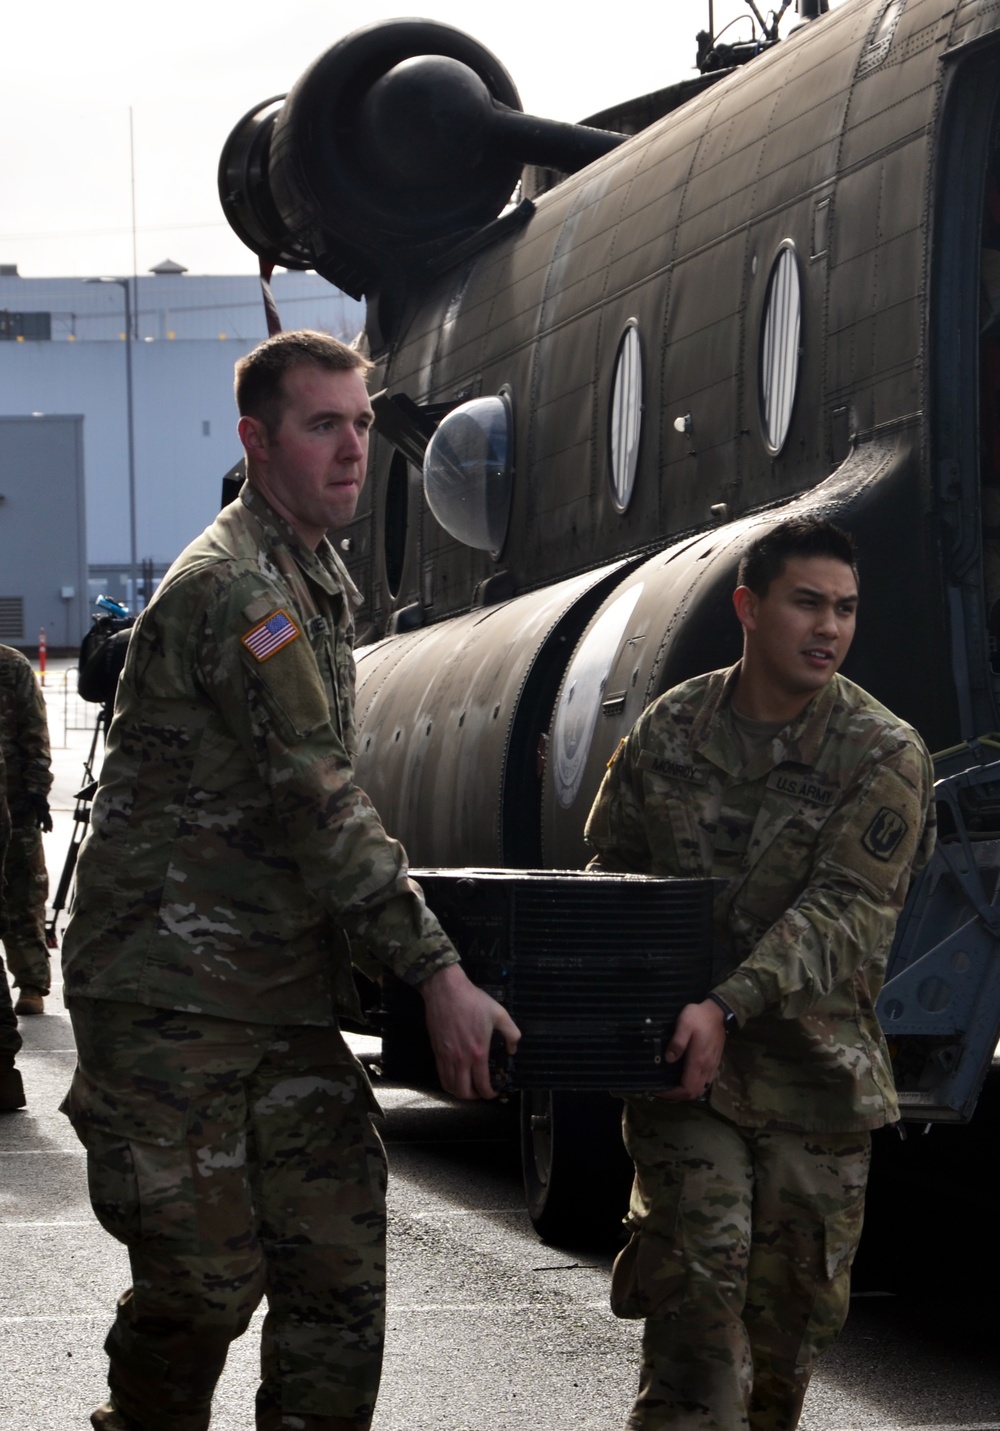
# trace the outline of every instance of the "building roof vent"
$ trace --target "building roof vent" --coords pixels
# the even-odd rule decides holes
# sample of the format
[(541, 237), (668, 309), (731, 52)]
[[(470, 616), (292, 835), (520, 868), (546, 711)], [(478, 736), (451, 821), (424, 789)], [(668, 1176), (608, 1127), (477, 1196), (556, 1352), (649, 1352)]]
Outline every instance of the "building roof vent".
[(148, 271), (157, 275), (179, 275), (188, 272), (187, 268), (173, 260), (168, 258), (154, 266)]

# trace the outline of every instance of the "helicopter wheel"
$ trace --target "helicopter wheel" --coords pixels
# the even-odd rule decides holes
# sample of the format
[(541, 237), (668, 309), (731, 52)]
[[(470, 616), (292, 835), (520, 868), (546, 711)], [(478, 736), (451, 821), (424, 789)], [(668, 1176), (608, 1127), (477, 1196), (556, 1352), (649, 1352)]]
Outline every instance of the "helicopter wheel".
[(633, 1168), (621, 1140), (621, 1102), (606, 1093), (553, 1092), (545, 1090), (527, 1090), (521, 1093), (521, 1154), (526, 1203), (534, 1227), (544, 1241), (561, 1245), (608, 1245), (623, 1241), (622, 1217), (627, 1209)]

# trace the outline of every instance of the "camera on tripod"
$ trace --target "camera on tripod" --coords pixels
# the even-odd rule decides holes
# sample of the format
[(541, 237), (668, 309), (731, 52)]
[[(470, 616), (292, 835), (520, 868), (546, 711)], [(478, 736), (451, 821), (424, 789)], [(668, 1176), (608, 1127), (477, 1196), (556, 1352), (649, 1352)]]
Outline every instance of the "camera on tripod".
[(96, 600), (98, 611), (80, 647), (78, 677), (78, 694), (86, 701), (101, 704), (104, 709), (105, 724), (109, 723), (118, 679), (123, 668), (127, 652), (130, 630), (136, 619), (125, 607), (107, 596), (101, 595)]
[(89, 823), (90, 805), (98, 787), (94, 767), (100, 738), (110, 725), (117, 683), (125, 662), (131, 628), (136, 618), (121, 604), (102, 594), (95, 602), (98, 610), (81, 645), (78, 661), (78, 693), (84, 700), (102, 706), (96, 718), (89, 752), (84, 762), (84, 784), (76, 793), (71, 840), (52, 903), (52, 914), (46, 925), (46, 942), (49, 948), (57, 948), (57, 921), (69, 898), (78, 852)]

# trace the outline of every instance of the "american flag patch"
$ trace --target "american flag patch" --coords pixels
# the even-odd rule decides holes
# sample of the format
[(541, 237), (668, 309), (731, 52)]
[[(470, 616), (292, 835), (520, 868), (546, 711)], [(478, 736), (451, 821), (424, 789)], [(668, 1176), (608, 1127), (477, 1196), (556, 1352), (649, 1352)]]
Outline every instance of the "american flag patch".
[(242, 639), (243, 644), (259, 662), (265, 661), (300, 635), (299, 629), (283, 610), (278, 610), (249, 631)]

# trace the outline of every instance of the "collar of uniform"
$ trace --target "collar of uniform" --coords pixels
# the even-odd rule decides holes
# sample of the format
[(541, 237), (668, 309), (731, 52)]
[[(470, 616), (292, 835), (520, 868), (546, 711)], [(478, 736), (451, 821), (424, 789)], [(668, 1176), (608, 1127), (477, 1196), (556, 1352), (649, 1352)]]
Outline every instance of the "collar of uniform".
[(274, 541), (287, 549), (301, 569), (324, 590), (332, 595), (343, 595), (351, 607), (356, 609), (363, 604), (363, 598), (328, 539), (325, 536), (315, 552), (305, 545), (293, 527), (275, 511), (263, 496), (245, 480), (239, 494), (240, 499)]
[(355, 611), (363, 605), (364, 597), (352, 580), (344, 563), (328, 539), (325, 537), (316, 555), (327, 564), (334, 575), (339, 588), (344, 594), (351, 608)]
[(801, 713), (774, 737), (769, 755), (765, 754), (750, 768), (744, 767), (740, 747), (736, 739), (731, 720), (731, 700), (740, 669), (738, 661), (732, 668), (712, 674), (709, 678), (705, 700), (692, 727), (691, 744), (693, 750), (731, 775), (749, 775), (755, 778), (786, 762), (814, 765), (819, 755), (833, 708), (840, 696), (841, 678), (838, 674), (812, 698)]

